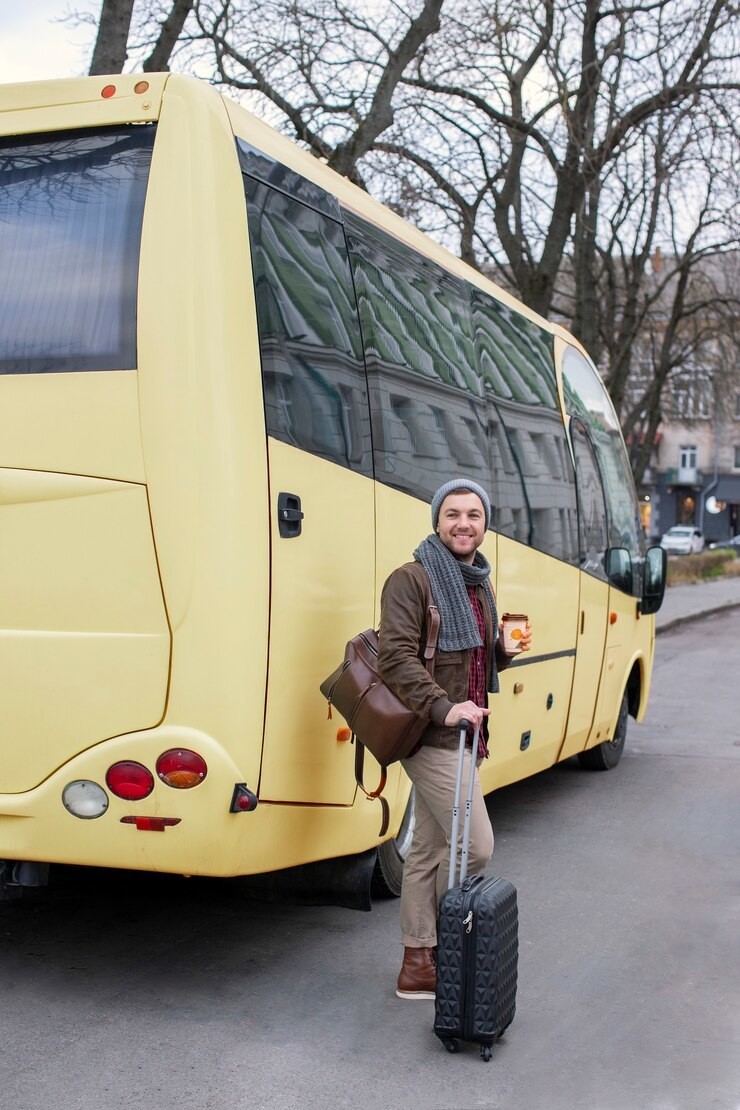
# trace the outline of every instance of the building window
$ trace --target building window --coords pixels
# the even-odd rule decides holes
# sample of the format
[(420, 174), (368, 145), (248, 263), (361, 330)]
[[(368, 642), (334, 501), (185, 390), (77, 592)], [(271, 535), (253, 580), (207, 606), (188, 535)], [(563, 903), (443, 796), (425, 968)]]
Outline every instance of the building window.
[(697, 465), (697, 447), (694, 445), (680, 446), (680, 455), (679, 468), (684, 469), (695, 469)]
[(711, 400), (711, 383), (705, 380), (696, 380), (676, 385), (673, 399), (674, 407), (674, 417), (680, 420), (706, 419), (710, 416)]
[(735, 394), (735, 418), (740, 420), (740, 392)]
[(735, 445), (734, 450), (734, 469), (740, 469), (740, 445)]

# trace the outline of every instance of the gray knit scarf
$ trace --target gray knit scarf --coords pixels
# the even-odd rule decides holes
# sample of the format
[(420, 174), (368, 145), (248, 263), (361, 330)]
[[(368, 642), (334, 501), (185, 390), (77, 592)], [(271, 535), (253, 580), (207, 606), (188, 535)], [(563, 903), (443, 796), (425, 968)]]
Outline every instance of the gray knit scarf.
[[(483, 585), (491, 612), (494, 632), (494, 644), (498, 633), (498, 619), (495, 601), (490, 583), (490, 565), (480, 551), (476, 551), (473, 565), (457, 560), (436, 534), (430, 534), (413, 553), (414, 559), (423, 566), (429, 577), (432, 595), (440, 613), (439, 648), (443, 651), (454, 651), (483, 646), (477, 624), (467, 592), (467, 587)], [(494, 651), (488, 688), (491, 693), (498, 693), (499, 685)]]

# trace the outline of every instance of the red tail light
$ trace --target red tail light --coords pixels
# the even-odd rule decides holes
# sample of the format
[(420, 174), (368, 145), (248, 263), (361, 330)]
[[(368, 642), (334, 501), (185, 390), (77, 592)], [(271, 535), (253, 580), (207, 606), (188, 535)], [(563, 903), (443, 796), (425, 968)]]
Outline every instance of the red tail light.
[(195, 752), (185, 749), (170, 749), (162, 754), (157, 761), (156, 767), (157, 775), (167, 785), (176, 789), (189, 789), (200, 784), (205, 778), (207, 774), (207, 766), (204, 759)]
[(106, 777), (106, 782), (111, 792), (122, 799), (132, 801), (143, 799), (151, 793), (154, 787), (154, 778), (150, 771), (142, 765), (133, 761), (120, 761), (109, 768)]

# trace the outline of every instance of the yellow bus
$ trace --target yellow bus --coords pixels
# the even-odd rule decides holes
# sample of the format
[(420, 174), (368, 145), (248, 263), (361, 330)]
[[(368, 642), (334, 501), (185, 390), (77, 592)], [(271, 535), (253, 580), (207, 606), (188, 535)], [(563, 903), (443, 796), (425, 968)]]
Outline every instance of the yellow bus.
[(377, 851), (381, 878), (396, 891), (413, 812), (407, 780), (397, 765), (389, 772), (390, 829), (379, 848), (379, 812), (355, 786), (352, 745), (341, 720), (330, 720), (318, 684), (337, 666), (348, 638), (377, 621), (382, 583), (428, 532), (430, 494), (451, 476), (469, 476), (489, 489), (495, 516), (483, 549), (494, 567), (499, 609), (528, 612), (536, 630), (536, 648), (504, 672), (494, 706), (492, 753), (481, 774), (487, 792), (577, 755), (585, 765), (607, 770), (621, 755), (628, 713), (640, 720), (646, 708), (665, 565), (661, 549), (645, 550), (635, 493), (617, 419), (594, 367), (579, 344), (210, 86), (175, 74), (146, 74), (13, 85), (0, 88), (0, 779), (0, 893), (40, 883), (51, 862), (211, 876), (249, 875)]

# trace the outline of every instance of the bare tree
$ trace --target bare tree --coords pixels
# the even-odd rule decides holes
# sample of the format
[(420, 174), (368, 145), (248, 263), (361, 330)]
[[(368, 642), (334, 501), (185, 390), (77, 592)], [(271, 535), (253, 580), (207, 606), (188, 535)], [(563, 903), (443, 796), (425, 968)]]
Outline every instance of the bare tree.
[[(539, 312), (562, 319), (581, 338), (599, 362), (617, 408), (641, 434), (656, 428), (673, 374), (711, 345), (710, 336), (733, 309), (732, 298), (703, 280), (711, 259), (725, 257), (739, 242), (729, 218), (738, 199), (736, 166), (739, 77), (738, 19), (734, 0), (494, 0), (352, 0), (194, 0), (182, 0), (139, 0), (126, 48), (149, 68), (164, 66), (175, 48), (181, 68), (213, 68), (217, 80), (324, 161), (375, 194), (504, 284)], [(106, 0), (102, 14), (112, 20), (114, 9), (132, 14), (130, 0)], [(682, 205), (682, 196), (697, 179), (705, 193)], [(153, 37), (151, 3), (166, 3)], [(666, 264), (659, 275), (652, 264), (659, 246)]]
[(402, 77), (438, 30), (443, 0), (423, 0), (417, 13), (405, 13), (400, 5), (389, 5), (382, 11), (370, 4), (371, 16), (362, 14), (361, 5), (353, 7), (329, 0), (304, 8), (290, 0), (270, 0), (263, 4), (238, 4), (228, 0), (204, 0), (196, 5), (201, 41), (211, 47), (220, 82), (242, 93), (256, 93), (276, 108), (299, 141), (338, 172), (361, 183), (360, 163), (394, 121), (394, 102)]
[[(140, 67), (149, 72), (167, 70), (172, 53), (183, 31), (186, 20), (193, 7), (194, 0), (175, 0), (164, 10), (151, 3), (138, 10), (133, 35), (132, 24), (136, 0), (103, 0), (90, 69), (90, 75), (122, 72), (130, 55), (137, 56)], [(77, 14), (74, 18), (79, 21), (83, 18)]]
[(129, 33), (133, 14), (134, 0), (103, 0), (97, 35), (89, 72), (92, 75), (122, 72), (127, 57)]

